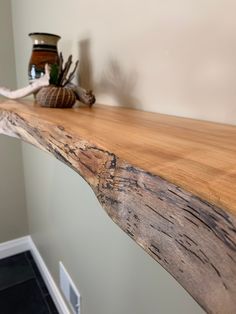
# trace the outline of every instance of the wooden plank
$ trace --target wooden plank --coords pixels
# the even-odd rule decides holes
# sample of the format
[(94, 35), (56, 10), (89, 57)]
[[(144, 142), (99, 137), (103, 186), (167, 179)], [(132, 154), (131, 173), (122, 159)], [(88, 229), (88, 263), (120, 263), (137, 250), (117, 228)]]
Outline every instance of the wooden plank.
[(208, 313), (236, 313), (236, 195), (235, 191), (236, 183), (235, 166), (236, 146), (236, 127), (126, 109), (103, 106), (96, 106), (92, 109), (84, 108), (65, 110), (56, 110), (38, 107), (29, 102), (1, 101), (0, 106), (0, 133), (15, 136), (49, 152), (80, 174), (90, 185), (105, 210), (114, 221), (149, 254), (172, 274)]

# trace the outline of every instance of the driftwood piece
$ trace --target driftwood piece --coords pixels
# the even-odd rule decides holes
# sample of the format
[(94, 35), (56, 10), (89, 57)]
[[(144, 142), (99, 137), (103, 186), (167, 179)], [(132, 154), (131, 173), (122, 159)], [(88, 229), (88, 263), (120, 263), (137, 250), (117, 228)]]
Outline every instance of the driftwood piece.
[(69, 84), (65, 87), (72, 88), (76, 95), (78, 101), (79, 101), (90, 106), (90, 107), (94, 104), (96, 100), (95, 96), (91, 90), (87, 90), (80, 86), (78, 86), (72, 83)]
[[(72, 110), (52, 112), (44, 108), (39, 108), (16, 102), (2, 102), (0, 106), (0, 133), (17, 137), (50, 153), (82, 176), (89, 184), (103, 207), (114, 222), (170, 273), (175, 277), (178, 281), (208, 313), (231, 314), (236, 313), (236, 211), (235, 192), (236, 183), (234, 174), (236, 151), (234, 147), (236, 138), (236, 127), (220, 125), (111, 107), (81, 108)], [(216, 177), (217, 170), (222, 175), (217, 186)], [(205, 178), (215, 178), (214, 184)], [(199, 129), (204, 136), (199, 137)], [(189, 189), (183, 188), (184, 184)]]
[(36, 80), (31, 84), (27, 86), (17, 90), (12, 91), (4, 87), (0, 87), (0, 95), (12, 99), (19, 99), (35, 93), (41, 88), (49, 85), (50, 77), (50, 69), (48, 65), (46, 63), (45, 68), (45, 75), (42, 77)]

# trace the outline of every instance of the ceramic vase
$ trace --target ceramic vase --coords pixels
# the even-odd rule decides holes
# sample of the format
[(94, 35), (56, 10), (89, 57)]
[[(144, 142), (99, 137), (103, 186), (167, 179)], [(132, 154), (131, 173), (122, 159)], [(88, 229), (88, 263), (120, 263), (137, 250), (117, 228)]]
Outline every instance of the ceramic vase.
[(32, 40), (33, 44), (31, 57), (29, 62), (28, 71), (28, 75), (29, 83), (36, 79), (41, 77), (45, 72), (45, 64), (47, 63), (51, 65), (55, 64), (59, 64), (59, 58), (57, 46), (58, 41), (61, 37), (57, 35), (48, 33), (35, 33), (30, 33), (29, 36)]

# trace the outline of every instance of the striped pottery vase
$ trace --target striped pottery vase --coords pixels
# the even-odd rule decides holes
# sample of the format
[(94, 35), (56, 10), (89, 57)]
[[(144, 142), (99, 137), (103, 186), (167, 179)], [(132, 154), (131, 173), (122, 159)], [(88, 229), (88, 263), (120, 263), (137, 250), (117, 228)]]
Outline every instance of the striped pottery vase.
[(59, 57), (57, 47), (57, 43), (61, 37), (57, 35), (53, 34), (45, 33), (30, 33), (29, 36), (32, 40), (33, 44), (32, 52), (28, 68), (28, 75), (29, 83), (36, 79), (41, 77), (44, 73), (45, 64), (47, 63), (51, 65), (55, 64), (59, 64)]
[(76, 97), (74, 92), (72, 89), (59, 86), (50, 85), (40, 89), (36, 95), (36, 101), (39, 105), (43, 107), (58, 108), (72, 108), (76, 101)]

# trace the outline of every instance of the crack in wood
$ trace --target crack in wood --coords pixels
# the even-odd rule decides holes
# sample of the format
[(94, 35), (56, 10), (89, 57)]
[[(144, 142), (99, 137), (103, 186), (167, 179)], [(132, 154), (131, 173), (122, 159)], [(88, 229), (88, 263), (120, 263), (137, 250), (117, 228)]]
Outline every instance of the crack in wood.
[(175, 239), (176, 242), (183, 247), (186, 251), (190, 253), (194, 256), (204, 264), (205, 264), (205, 262), (197, 253), (192, 250), (186, 247), (182, 242), (183, 241), (181, 241), (177, 239)]
[(172, 224), (175, 224), (173, 222), (161, 214), (156, 210), (149, 205), (147, 204), (145, 204), (145, 206), (152, 210), (154, 212), (162, 218)]
[(192, 220), (185, 216), (182, 216), (191, 223), (195, 225), (195, 226), (199, 228), (199, 225)]
[(150, 224), (150, 227), (162, 233), (171, 238), (173, 238), (170, 234), (163, 230), (158, 227), (157, 227), (152, 224)]
[(191, 238), (187, 235), (185, 234), (182, 235), (185, 237), (190, 241), (197, 246), (198, 246), (198, 243), (197, 243)]

